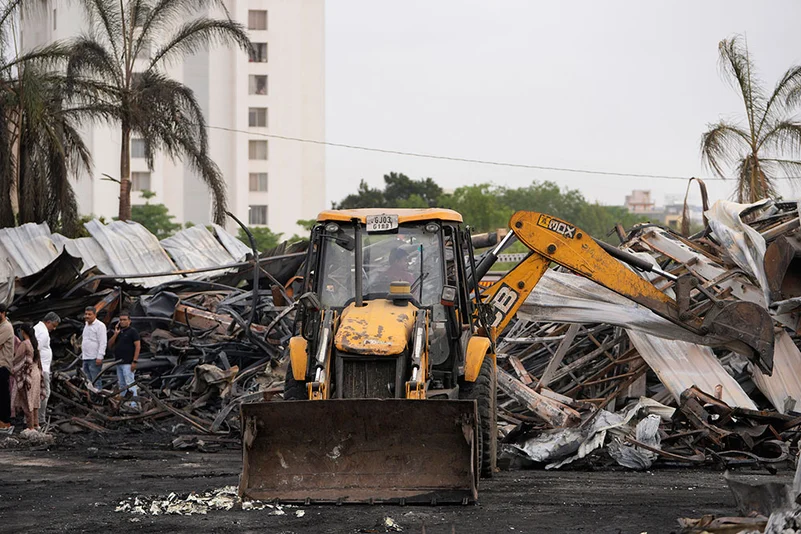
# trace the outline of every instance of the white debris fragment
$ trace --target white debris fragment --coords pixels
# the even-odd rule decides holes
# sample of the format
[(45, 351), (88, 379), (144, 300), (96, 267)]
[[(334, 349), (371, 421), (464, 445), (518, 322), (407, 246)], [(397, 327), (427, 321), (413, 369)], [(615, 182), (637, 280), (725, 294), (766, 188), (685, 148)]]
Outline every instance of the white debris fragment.
[(388, 532), (401, 532), (403, 529), (396, 522), (393, 518), (386, 516), (383, 521), (383, 525)]
[(303, 510), (298, 510), (295, 512), (295, 516), (298, 518), (300, 518), (304, 516), (305, 515), (305, 511)]
[(286, 515), (286, 513), (281, 505), (275, 505), (275, 509), (269, 514), (279, 516)]
[[(292, 508), (288, 505), (283, 506), (257, 501), (243, 501), (239, 498), (236, 486), (227, 486), (201, 493), (191, 493), (183, 496), (172, 492), (166, 496), (143, 497), (139, 496), (129, 498), (119, 502), (115, 508), (115, 512), (125, 512), (144, 515), (192, 515), (196, 514), (205, 515), (211, 511), (218, 510), (228, 511), (240, 506), (242, 510), (258, 510), (271, 509), (270, 515), (286, 515), (284, 508)], [(296, 517), (302, 517), (305, 513), (302, 509), (295, 512)]]

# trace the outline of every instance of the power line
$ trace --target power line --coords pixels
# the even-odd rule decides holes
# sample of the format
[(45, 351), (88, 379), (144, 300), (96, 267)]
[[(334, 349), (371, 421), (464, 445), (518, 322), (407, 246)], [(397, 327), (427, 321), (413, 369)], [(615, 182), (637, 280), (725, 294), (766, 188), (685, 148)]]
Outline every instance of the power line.
[[(207, 126), (207, 128), (231, 132), (298, 142), (364, 151), (421, 158), (459, 162), (504, 167), (519, 168), (606, 176), (627, 177), (632, 177), (688, 181), (690, 176), (680, 176), (619, 172), (585, 169), (504, 162), (421, 153), (409, 152), (348, 144), (323, 141), (241, 130), (217, 126)], [(710, 178), (700, 178), (705, 181), (724, 181), (723, 178)], [(795, 179), (800, 177), (782, 177), (779, 179)]]

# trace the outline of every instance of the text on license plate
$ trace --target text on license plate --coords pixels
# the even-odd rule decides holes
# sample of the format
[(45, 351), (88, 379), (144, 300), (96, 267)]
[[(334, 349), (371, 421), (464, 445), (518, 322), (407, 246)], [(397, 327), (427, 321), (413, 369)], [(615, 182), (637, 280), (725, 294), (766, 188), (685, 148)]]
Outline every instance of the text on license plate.
[(378, 215), (366, 216), (366, 232), (376, 232), (392, 230), (398, 228), (398, 216), (394, 214), (382, 214)]

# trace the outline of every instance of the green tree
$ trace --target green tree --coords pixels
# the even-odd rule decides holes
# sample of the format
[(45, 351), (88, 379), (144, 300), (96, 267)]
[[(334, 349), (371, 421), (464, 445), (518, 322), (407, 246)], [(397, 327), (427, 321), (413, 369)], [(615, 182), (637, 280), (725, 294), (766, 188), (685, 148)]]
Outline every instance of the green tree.
[(385, 185), (383, 190), (371, 187), (362, 179), (356, 194), (347, 195), (340, 203), (333, 203), (333, 209), (380, 208), (386, 207), (417, 208), (434, 207), (438, 205), (439, 200), (443, 193), (443, 189), (430, 178), (414, 180), (402, 173), (391, 172), (383, 176)]
[(315, 219), (300, 219), (296, 221), (297, 225), (302, 227), (308, 232), (310, 232), (313, 227), (317, 222), (317, 220)]
[[(385, 200), (388, 206), (411, 207), (435, 207), (443, 193), (443, 189), (430, 178), (414, 180), (402, 173), (391, 172), (383, 176), (385, 184), (384, 193)], [(401, 206), (404, 202), (407, 206)]]
[(177, 231), (181, 229), (181, 225), (173, 222), (174, 216), (170, 214), (168, 208), (163, 204), (150, 204), (149, 200), (155, 196), (155, 192), (145, 190), (141, 192), (142, 197), (146, 199), (145, 204), (141, 205), (133, 205), (131, 211), (131, 220), (140, 223), (160, 240), (171, 236)]
[[(282, 242), (282, 233), (273, 233), (268, 227), (262, 226), (247, 228), (252, 233), (256, 243), (257, 251), (262, 252), (274, 248)], [(250, 242), (245, 232), (240, 227), (237, 237), (250, 248)]]
[(742, 98), (745, 109), (745, 121), (739, 123), (722, 120), (715, 124), (710, 124), (701, 141), (701, 152), (704, 163), (719, 177), (727, 179), (729, 170), (733, 170), (736, 181), (736, 199), (741, 202), (752, 202), (776, 195), (776, 180), (781, 177), (798, 177), (801, 172), (801, 124), (793, 114), (801, 101), (801, 66), (793, 66), (786, 71), (770, 93), (766, 92), (757, 74), (746, 45), (738, 35), (719, 43), (720, 65), (724, 78), (732, 85)]
[(386, 201), (382, 190), (368, 187), (370, 186), (363, 180), (361, 180), (358, 188), (357, 193), (348, 195), (339, 203), (333, 203), (332, 206), (335, 209), (352, 209), (363, 208), (386, 207)]
[(392, 205), (401, 208), (428, 208), (433, 206), (428, 203), (424, 198), (417, 194), (413, 194), (408, 197), (404, 198), (392, 203)]
[[(144, 141), (145, 159), (152, 168), (154, 153), (161, 151), (175, 159), (181, 156), (200, 176), (211, 191), (214, 221), (221, 224), (225, 219), (226, 201), (225, 181), (218, 167), (208, 156), (208, 139), (205, 119), (193, 92), (189, 87), (166, 76), (163, 68), (171, 62), (195, 53), (207, 46), (233, 44), (250, 51), (251, 46), (243, 26), (228, 18), (224, 0), (81, 0), (91, 31), (72, 41), (67, 71), (70, 95), (78, 100), (83, 109), (108, 122), (119, 125), (121, 133), (119, 219), (127, 220), (131, 218), (130, 140), (133, 133)], [(222, 10), (227, 17), (218, 19), (196, 15), (214, 9)], [(77, 91), (74, 82), (91, 81), (92, 92)]]
[(79, 231), (77, 205), (70, 179), (80, 172), (89, 170), (91, 166), (90, 155), (77, 130), (81, 112), (69, 108), (63, 101), (64, 78), (58, 71), (66, 59), (65, 48), (57, 43), (22, 54), (17, 47), (15, 17), (23, 8), (29, 11), (29, 16), (36, 16), (41, 5), (32, 1), (10, 0), (0, 7), (0, 117), (4, 118), (0, 131), (0, 197), (0, 227), (31, 222), (47, 222), (53, 230), (72, 236)]
[(442, 196), (440, 200), (442, 207), (453, 209), (461, 214), (465, 222), (470, 225), (478, 232), (484, 232), (507, 227), (509, 219), (515, 211), (504, 203), (506, 192), (503, 188), (486, 183), (457, 188), (452, 194)]

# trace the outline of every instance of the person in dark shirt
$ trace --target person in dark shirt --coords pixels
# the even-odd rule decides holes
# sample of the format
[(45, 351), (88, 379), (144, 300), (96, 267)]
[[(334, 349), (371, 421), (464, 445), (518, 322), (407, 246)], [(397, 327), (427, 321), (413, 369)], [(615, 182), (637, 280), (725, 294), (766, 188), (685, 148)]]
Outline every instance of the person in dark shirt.
[[(119, 321), (109, 342), (109, 346), (112, 348), (115, 359), (119, 362), (116, 367), (119, 387), (122, 395), (126, 396), (129, 389), (135, 399), (138, 395), (138, 388), (134, 386), (136, 365), (138, 360), (141, 344), (138, 331), (132, 327), (129, 313), (123, 310), (119, 316)], [(131, 402), (131, 408), (137, 408), (135, 400)]]
[(389, 256), (389, 266), (385, 272), (384, 275), (390, 282), (397, 281), (407, 282), (411, 284), (415, 279), (414, 275), (410, 272), (408, 264), (409, 259), (409, 255), (407, 251), (400, 247), (399, 247), (392, 250)]

